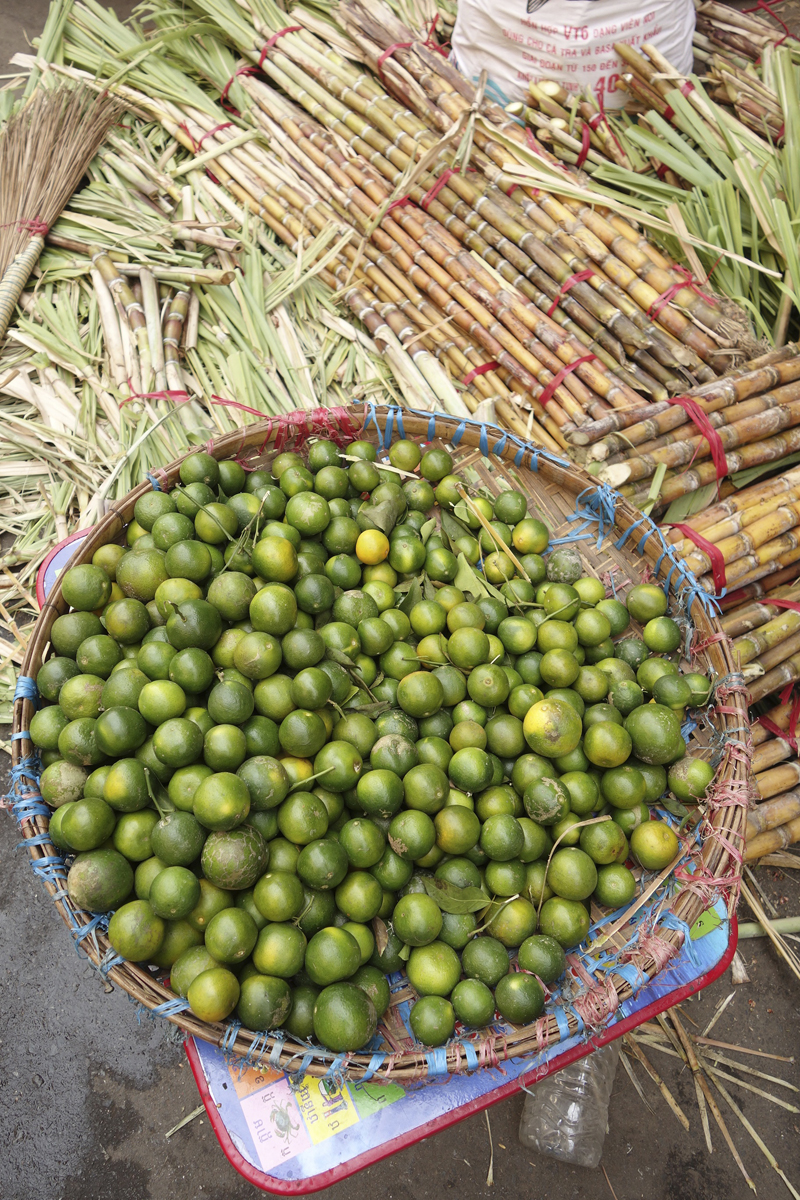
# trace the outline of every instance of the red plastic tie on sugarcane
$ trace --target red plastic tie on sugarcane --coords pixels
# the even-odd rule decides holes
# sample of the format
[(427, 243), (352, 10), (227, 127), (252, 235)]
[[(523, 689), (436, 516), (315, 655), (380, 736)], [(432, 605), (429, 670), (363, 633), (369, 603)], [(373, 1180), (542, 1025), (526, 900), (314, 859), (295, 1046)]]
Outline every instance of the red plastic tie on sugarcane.
[(258, 73), (258, 68), (252, 65), (248, 65), (237, 69), (225, 85), (220, 96), (220, 103), (225, 110), (237, 116), (241, 116), (240, 111), (228, 102), (228, 92), (238, 76), (254, 75)]
[(425, 194), (420, 202), (422, 208), (427, 212), (429, 204), (437, 197), (439, 193), (446, 185), (449, 179), (453, 176), (460, 173), (460, 167), (457, 166), (452, 168), (448, 167)]
[(553, 397), (556, 390), (563, 382), (569, 374), (582, 364), (587, 363), (597, 359), (594, 354), (590, 353), (577, 359), (563, 367), (544, 388), (541, 394), (535, 398), (542, 406), (546, 406)]
[(462, 379), (464, 386), (469, 386), (475, 378), (497, 369), (501, 365), (496, 361), (492, 360), (474, 368)]
[(385, 75), (383, 69), (383, 63), (399, 49), (407, 49), (412, 48), (413, 42), (402, 43), (404, 42), (394, 42), (378, 57), (376, 66), (378, 74), (385, 80)]
[(590, 269), (585, 269), (568, 277), (560, 287), (546, 315), (551, 318), (558, 305), (560, 300), (575, 284), (586, 281), (591, 278), (594, 272)]
[(582, 145), (576, 163), (578, 169), (582, 168), (588, 156), (591, 144), (591, 135), (588, 125), (584, 124), (582, 127), (581, 136)]
[(769, 0), (757, 0), (756, 5), (748, 9), (742, 10), (745, 13), (752, 13), (760, 10), (765, 12), (776, 20), (781, 25), (784, 30), (784, 34), (775, 45), (777, 47), (783, 44), (787, 37), (792, 37), (791, 31), (785, 22), (775, 13), (774, 8), (777, 4), (782, 2), (782, 0), (773, 0), (773, 3), (769, 3)]
[[(666, 305), (670, 303), (681, 290), (685, 288), (690, 289), (712, 306), (716, 306), (718, 302), (716, 298), (703, 292), (690, 271), (679, 265), (675, 265), (672, 269), (683, 276), (683, 280), (672, 284), (656, 298), (647, 311), (648, 317), (655, 320)], [(708, 273), (707, 279), (711, 276), (723, 256), (720, 255)]]
[[(715, 589), (719, 595), (727, 586), (725, 558), (718, 547), (706, 539), (688, 524), (664, 522), (673, 528), (678, 529), (684, 537), (693, 542), (710, 560)], [(707, 641), (704, 645), (708, 645)]]
[(263, 47), (260, 53), (258, 65), (261, 68), (268, 51), (273, 48), (279, 39), (289, 33), (302, 31), (302, 26), (297, 25), (283, 28), (269, 38)]
[(690, 419), (708, 443), (712, 460), (715, 465), (717, 484), (728, 474), (727, 458), (724, 447), (720, 437), (697, 402), (687, 395), (678, 397), (670, 397), (668, 402), (683, 407)]

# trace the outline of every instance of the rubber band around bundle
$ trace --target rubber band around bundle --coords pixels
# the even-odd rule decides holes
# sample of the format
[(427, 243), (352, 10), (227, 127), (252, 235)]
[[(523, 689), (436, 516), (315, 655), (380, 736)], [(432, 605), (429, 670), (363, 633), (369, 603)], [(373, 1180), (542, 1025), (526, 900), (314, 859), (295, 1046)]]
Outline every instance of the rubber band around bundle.
[(394, 42), (387, 49), (380, 54), (377, 60), (376, 67), (378, 73), (385, 81), (385, 75), (383, 69), (383, 63), (399, 49), (409, 49), (413, 47), (413, 42)]
[(582, 364), (587, 363), (596, 359), (595, 354), (589, 353), (564, 366), (544, 388), (541, 394), (534, 398), (544, 407), (552, 399), (555, 392), (569, 374)]
[(427, 212), (429, 204), (437, 197), (439, 193), (446, 185), (449, 179), (453, 176), (460, 173), (460, 167), (447, 167), (443, 173), (438, 178), (429, 190), (425, 193), (420, 202), (421, 207)]
[[(706, 539), (689, 525), (679, 523), (663, 522), (667, 525), (678, 530), (709, 557), (713, 576), (715, 589), (719, 596), (727, 587), (726, 568), (724, 556), (718, 547)], [(797, 608), (800, 612), (800, 604)]]
[(592, 269), (585, 269), (568, 277), (560, 287), (550, 307), (546, 312), (547, 317), (551, 317), (558, 306), (560, 300), (564, 295), (568, 293), (575, 284), (586, 281), (591, 278), (594, 273)]
[(708, 443), (712, 460), (715, 465), (717, 484), (728, 474), (727, 457), (720, 436), (696, 401), (688, 396), (669, 397), (668, 402), (683, 407), (690, 419)]
[[(672, 284), (653, 301), (647, 312), (647, 316), (655, 320), (663, 309), (672, 302), (679, 292), (685, 288), (689, 288), (714, 308), (718, 303), (717, 298), (704, 293), (690, 271), (682, 266), (676, 264), (672, 269), (684, 276), (683, 280)], [(708, 272), (707, 279), (710, 278), (722, 258), (721, 254)]]
[(465, 387), (470, 385), (475, 378), (482, 375), (499, 368), (500, 364), (497, 361), (493, 360), (476, 367), (469, 371), (462, 381)]
[(788, 26), (774, 10), (774, 6), (783, 1), (781, 0), (773, 0), (773, 4), (769, 4), (769, 0), (757, 0), (756, 4), (752, 7), (741, 11), (745, 13), (756, 12), (760, 10), (765, 12), (779, 23), (784, 30), (784, 34), (775, 44), (775, 48), (783, 44), (786, 39), (793, 36)]
[(582, 145), (576, 163), (578, 169), (582, 168), (588, 156), (591, 145), (591, 135), (588, 125), (584, 124), (581, 131), (581, 137)]
[(253, 65), (246, 65), (236, 70), (224, 87), (220, 95), (220, 103), (223, 108), (237, 116), (241, 116), (239, 110), (229, 103), (227, 98), (229, 90), (235, 81), (237, 77), (241, 76), (257, 74), (258, 68)]
[(289, 33), (298, 32), (302, 30), (303, 26), (288, 26), (283, 28), (269, 38), (262, 48), (259, 57), (258, 66), (261, 68), (268, 51), (273, 48), (279, 39)]

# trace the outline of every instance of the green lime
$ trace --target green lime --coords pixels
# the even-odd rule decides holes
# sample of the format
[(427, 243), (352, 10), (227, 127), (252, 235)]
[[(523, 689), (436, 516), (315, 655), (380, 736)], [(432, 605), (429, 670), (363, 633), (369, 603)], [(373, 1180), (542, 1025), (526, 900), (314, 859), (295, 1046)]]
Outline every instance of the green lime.
[(418, 810), (405, 810), (394, 816), (389, 826), (388, 839), (392, 849), (401, 859), (416, 861), (425, 857), (434, 847), (436, 839), (436, 830), (433, 822), (428, 814)]
[(392, 922), (395, 933), (405, 944), (414, 947), (424, 946), (434, 941), (438, 936), (442, 927), (442, 914), (436, 902), (425, 893), (411, 893), (402, 897), (395, 906)]
[(569, 811), (571, 802), (571, 793), (564, 781), (546, 776), (531, 780), (523, 792), (523, 801), (526, 813), (530, 819), (543, 826), (550, 826), (564, 819)]
[(407, 962), (406, 971), (409, 983), (420, 996), (449, 996), (461, 976), (461, 965), (458, 955), (451, 947), (440, 941), (435, 941), (413, 948)]
[[(626, 762), (631, 752), (632, 740), (627, 728), (608, 720), (602, 720), (588, 727), (584, 737), (583, 746), (586, 756), (593, 765), (604, 769), (617, 767)], [(644, 710), (637, 708), (636, 712)]]
[(692, 701), (692, 692), (691, 685), (682, 676), (666, 674), (658, 678), (653, 686), (653, 697), (658, 704), (669, 708), (682, 718), (685, 709)]
[[(596, 886), (597, 872), (594, 862), (583, 850), (570, 846), (555, 851), (550, 860), (547, 872), (547, 882), (555, 894), (562, 899), (572, 901), (581, 901), (590, 896)], [(614, 822), (608, 822), (609, 827)], [(618, 827), (613, 827), (619, 832)]]
[(465, 948), (462, 955), (462, 963), (464, 974), (469, 978), (478, 979), (488, 987), (494, 987), (509, 971), (509, 958), (507, 949), (496, 938), (489, 936), (480, 936), (473, 939)]
[(305, 952), (305, 970), (312, 982), (321, 987), (325, 987), (351, 977), (361, 966), (361, 948), (356, 938), (345, 929), (332, 926), (321, 930), (311, 938)]
[(242, 962), (250, 956), (259, 935), (257, 927), (252, 917), (243, 909), (236, 907), (228, 907), (214, 915), (209, 921), (205, 931), (205, 945), (210, 954), (219, 962), (231, 965)]
[(455, 1010), (450, 1001), (438, 995), (424, 995), (413, 1004), (409, 1016), (409, 1023), (413, 1034), (418, 1042), (428, 1046), (441, 1046), (452, 1037), (455, 1026)]
[(157, 917), (147, 902), (134, 899), (118, 908), (110, 920), (108, 930), (108, 939), (114, 950), (124, 958), (134, 962), (149, 961), (157, 952), (164, 938), (165, 928), (163, 920)]
[(525, 971), (532, 973), (545, 983), (555, 983), (565, 971), (566, 961), (563, 946), (550, 935), (534, 934), (525, 940), (519, 948), (518, 955), (519, 966)]
[(206, 969), (196, 976), (188, 987), (187, 998), (192, 1012), (201, 1020), (215, 1022), (223, 1021), (233, 1010), (239, 1000), (240, 990), (238, 981), (232, 972), (222, 967)]
[(138, 811), (147, 807), (150, 801), (147, 779), (144, 767), (136, 758), (122, 758), (109, 767), (103, 785), (103, 798), (110, 807), (119, 812), (127, 812)]
[(610, 864), (599, 867), (597, 884), (594, 894), (594, 898), (598, 904), (615, 910), (626, 906), (633, 900), (636, 894), (636, 879), (630, 870), (622, 864)]
[[(191, 813), (179, 811), (167, 813), (153, 826), (150, 836), (150, 843), (153, 853), (168, 865), (188, 866), (198, 858), (206, 840), (206, 831)], [(120, 822), (149, 814), (146, 809), (145, 813), (127, 814), (120, 818)]]
[(383, 901), (383, 889), (373, 875), (365, 871), (351, 870), (335, 891), (336, 907), (352, 922), (359, 924), (366, 924), (379, 914)]
[(523, 732), (528, 744), (535, 753), (550, 758), (559, 757), (575, 749), (580, 742), (582, 729), (580, 717), (572, 706), (563, 700), (546, 698), (532, 705), (523, 722)]
[(707, 790), (715, 775), (714, 768), (705, 760), (698, 757), (687, 757), (670, 767), (668, 775), (668, 783), (670, 789), (677, 799), (685, 803), (705, 798)]
[(662, 616), (667, 612), (668, 600), (663, 588), (653, 584), (641, 584), (635, 586), (628, 592), (625, 602), (628, 612), (633, 619), (643, 624)]
[[(346, 850), (339, 842), (329, 837), (314, 840), (305, 845), (296, 858), (296, 870), (299, 877), (306, 886), (320, 890), (329, 891), (335, 889), (344, 878), (348, 870), (349, 862)], [(270, 846), (272, 866), (277, 862), (276, 845), (274, 841)]]
[[(627, 858), (627, 839), (621, 827), (614, 820), (606, 820), (586, 826), (580, 832), (580, 848), (595, 864), (605, 865), (618, 861), (623, 854)], [(548, 876), (548, 880), (556, 893), (561, 894), (559, 888)], [(565, 896), (569, 899), (584, 899), (584, 896), (575, 894)]]
[(245, 1027), (254, 1030), (267, 1030), (280, 1027), (291, 1012), (292, 1005), (292, 993), (286, 981), (277, 977), (255, 974), (242, 981), (236, 1015)]
[(590, 917), (585, 905), (578, 901), (566, 899), (559, 896), (551, 896), (542, 906), (539, 922), (539, 933), (553, 938), (566, 950), (578, 945), (586, 938), (590, 925)]
[(69, 870), (67, 886), (70, 897), (77, 907), (92, 912), (107, 912), (120, 906), (131, 893), (134, 883), (134, 875), (130, 865), (124, 857), (115, 850), (104, 848), (77, 854)]
[[(559, 782), (568, 790), (570, 798), (570, 808), (572, 812), (581, 817), (586, 817), (601, 806), (599, 785), (595, 777), (583, 771), (569, 771), (562, 775)], [(618, 771), (626, 768), (617, 768)]]
[(309, 792), (294, 792), (283, 802), (278, 811), (278, 824), (281, 834), (289, 841), (296, 845), (305, 845), (324, 836), (328, 828), (328, 817), (326, 807), (321, 799)]
[(171, 866), (160, 870), (153, 879), (149, 887), (147, 899), (156, 915), (168, 920), (180, 920), (186, 917), (194, 910), (200, 899), (200, 884), (193, 872), (182, 866)]
[(219, 888), (206, 878), (199, 878), (200, 898), (188, 918), (190, 924), (200, 932), (204, 932), (210, 920), (219, 912), (234, 905), (234, 896), (231, 891)]
[(480, 847), (489, 858), (495, 861), (503, 862), (517, 857), (524, 846), (524, 835), (521, 827), (515, 817), (506, 813), (499, 813), (489, 817), (483, 824), (480, 837)]
[(544, 1011), (544, 994), (540, 985), (533, 975), (522, 972), (510, 972), (499, 981), (495, 991), (495, 1002), (502, 1017), (516, 1025), (528, 1025)]
[(636, 861), (645, 869), (651, 871), (660, 871), (671, 863), (680, 850), (680, 842), (672, 828), (665, 822), (652, 820), (638, 826), (632, 833), (630, 839), (631, 852)]
[(39, 785), (42, 797), (50, 807), (57, 808), (62, 805), (79, 800), (83, 794), (84, 786), (89, 774), (83, 767), (60, 759), (45, 768), (41, 775)]
[(631, 738), (633, 754), (644, 762), (656, 765), (671, 764), (685, 755), (685, 745), (681, 730), (680, 718), (670, 708), (657, 704), (646, 704), (635, 709), (625, 720), (625, 728)]
[(90, 564), (85, 564), (67, 569), (60, 581), (62, 597), (69, 606), (78, 611), (91, 611), (102, 608), (107, 604), (111, 596), (111, 579), (102, 567)]
[(530, 901), (519, 895), (503, 904), (488, 923), (487, 927), (490, 934), (508, 948), (518, 947), (526, 938), (535, 932), (537, 923), (536, 911)]

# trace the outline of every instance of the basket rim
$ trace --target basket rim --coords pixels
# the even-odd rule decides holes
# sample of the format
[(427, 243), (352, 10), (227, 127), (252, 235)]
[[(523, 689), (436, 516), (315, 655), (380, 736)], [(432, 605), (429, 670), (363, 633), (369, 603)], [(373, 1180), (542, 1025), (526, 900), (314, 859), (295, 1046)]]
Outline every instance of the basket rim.
[[(606, 485), (600, 484), (581, 468), (491, 424), (391, 406), (370, 405), (296, 413), (251, 424), (186, 452), (205, 449), (216, 458), (241, 457), (245, 451), (279, 449), (319, 434), (345, 441), (363, 437), (386, 449), (395, 434), (430, 441), (435, 437), (456, 447), (477, 448), (568, 489), (576, 497), (576, 512), (587, 521), (598, 521), (598, 538), (612, 530), (622, 533), (621, 544), (632, 557), (652, 560), (654, 577), (665, 578), (665, 589), (681, 600), (700, 638), (699, 646), (717, 678), (717, 698), (725, 701), (710, 714), (724, 747), (715, 783), (720, 788), (703, 821), (703, 841), (696, 882), (688, 880), (669, 904), (676, 928), (656, 930), (640, 954), (634, 949), (627, 957), (636, 969), (651, 979), (683, 942), (684, 932), (719, 894), (727, 894), (729, 915), (735, 906), (747, 807), (751, 800), (748, 759), (749, 728), (746, 687), (732, 656), (730, 645), (713, 613), (713, 602), (671, 553), (656, 525)], [(199, 1021), (183, 1002), (141, 966), (118, 959), (99, 925), (100, 917), (75, 908), (64, 888), (63, 859), (47, 838), (49, 811), (42, 801), (24, 744), (35, 707), (28, 688), (18, 689), (14, 705), (12, 764), (18, 819), (31, 863), (73, 936), (97, 969), (147, 1009), (184, 1030), (256, 1064), (267, 1056), (281, 1068), (322, 1076), (335, 1068), (354, 1080), (368, 1073), (400, 1081), (427, 1077), (429, 1066), (424, 1045), (386, 1057), (389, 1064), (374, 1073), (370, 1051), (341, 1055), (308, 1046), (280, 1035), (243, 1031), (237, 1022), (213, 1023)], [(552, 1013), (508, 1036), (481, 1035), (480, 1066), (493, 1066), (503, 1059), (535, 1053), (579, 1032), (589, 1035), (596, 1009), (585, 1006), (586, 1022), (571, 1005), (564, 1034)], [(183, 455), (113, 504), (80, 546), (78, 561), (87, 561), (98, 547), (119, 537), (139, 497), (176, 479)], [(30, 679), (44, 659), (53, 620), (65, 609), (57, 581), (36, 621), (21, 669), (21, 677)], [(628, 980), (614, 974), (613, 967), (605, 977), (614, 986), (593, 988), (601, 997), (600, 1019), (606, 1019), (635, 991)], [(465, 1070), (459, 1044), (446, 1047), (447, 1071)], [(626, 538), (638, 531), (636, 548), (627, 549)]]

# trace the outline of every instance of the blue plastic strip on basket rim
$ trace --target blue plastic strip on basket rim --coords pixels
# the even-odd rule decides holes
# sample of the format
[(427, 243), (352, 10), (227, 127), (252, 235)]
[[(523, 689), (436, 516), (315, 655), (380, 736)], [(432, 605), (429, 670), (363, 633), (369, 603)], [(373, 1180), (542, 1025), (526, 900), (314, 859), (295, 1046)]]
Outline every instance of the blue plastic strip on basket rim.
[(380, 1051), (376, 1051), (372, 1056), (368, 1065), (362, 1077), (358, 1082), (364, 1083), (370, 1080), (383, 1065), (386, 1060), (387, 1056), (386, 1052)]
[(35, 679), (29, 676), (19, 675), (17, 678), (13, 700), (15, 702), (19, 700), (31, 700), (37, 708), (39, 707), (40, 697), (37, 685)]
[(449, 1069), (447, 1061), (447, 1046), (440, 1046), (426, 1053), (425, 1057), (428, 1067), (427, 1075), (429, 1079), (449, 1075)]

